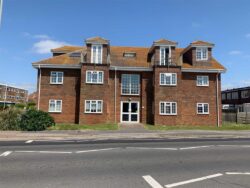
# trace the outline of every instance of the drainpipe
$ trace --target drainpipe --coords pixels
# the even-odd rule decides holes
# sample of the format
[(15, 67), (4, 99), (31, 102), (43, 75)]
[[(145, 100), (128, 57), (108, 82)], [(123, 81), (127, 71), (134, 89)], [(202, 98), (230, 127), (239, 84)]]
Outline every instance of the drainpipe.
[(219, 75), (219, 73), (217, 73), (216, 78), (216, 100), (217, 114), (217, 127), (220, 127), (220, 113), (219, 98), (219, 85), (218, 81), (219, 77), (218, 79)]
[(38, 102), (37, 109), (40, 110), (40, 95), (41, 81), (41, 69), (39, 64), (39, 79), (38, 92)]
[(115, 92), (114, 90), (115, 94), (114, 92), (115, 98), (114, 106), (115, 116), (115, 123), (117, 123), (117, 122), (116, 115), (117, 117), (116, 110), (116, 101), (117, 95), (116, 97), (117, 93), (116, 89), (117, 85), (117, 77), (116, 73), (117, 75), (116, 68), (115, 66), (115, 90), (114, 88)]

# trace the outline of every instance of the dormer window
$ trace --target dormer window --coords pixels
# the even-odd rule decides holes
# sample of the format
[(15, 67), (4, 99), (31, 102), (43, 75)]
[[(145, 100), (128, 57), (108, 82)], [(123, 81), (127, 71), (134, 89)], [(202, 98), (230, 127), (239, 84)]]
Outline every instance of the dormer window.
[(160, 47), (160, 60), (159, 64), (162, 65), (167, 65), (171, 63), (170, 59), (171, 55), (171, 48), (169, 47)]
[(196, 59), (197, 61), (204, 60), (208, 60), (208, 48), (206, 47), (197, 47), (196, 50)]
[(91, 63), (100, 64), (102, 64), (102, 45), (92, 45), (91, 50)]

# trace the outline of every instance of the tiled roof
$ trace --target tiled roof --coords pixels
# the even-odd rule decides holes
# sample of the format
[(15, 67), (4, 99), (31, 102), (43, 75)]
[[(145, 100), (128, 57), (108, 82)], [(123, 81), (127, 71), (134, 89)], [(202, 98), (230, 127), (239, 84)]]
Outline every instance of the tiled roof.
[(96, 37), (89, 38), (84, 41), (87, 43), (95, 43), (108, 44), (109, 42), (110, 41), (101, 37), (98, 36)]
[(77, 50), (79, 50), (84, 48), (86, 47), (80, 46), (62, 46), (62, 47), (51, 49), (51, 52), (55, 52), (54, 53), (58, 52), (62, 52), (66, 53), (71, 52)]
[(215, 46), (213, 45), (215, 44), (204, 41), (199, 40), (192, 42), (191, 45), (197, 45), (197, 46), (201, 45), (202, 47), (202, 45), (209, 46)]
[[(110, 49), (110, 57), (111, 65), (113, 66), (134, 67), (150, 67), (152, 66), (151, 62), (147, 62), (148, 53), (150, 48), (142, 47), (131, 47), (115, 46), (111, 46)], [(80, 57), (69, 55), (73, 52), (75, 53), (80, 52), (84, 54), (86, 53), (86, 48), (85, 48), (78, 46), (65, 46), (63, 47), (52, 50), (57, 51), (63, 50), (67, 51), (67, 53), (62, 55), (56, 56), (37, 62), (33, 63), (33, 65), (45, 64), (64, 65), (79, 65), (80, 63)], [(212, 59), (211, 64), (213, 65), (209, 66), (193, 66), (187, 62), (183, 62), (182, 67), (182, 68), (189, 69), (200, 69), (204, 70), (209, 69), (216, 69), (225, 70), (225, 68), (218, 62), (214, 59)], [(176, 61), (178, 61), (181, 54), (185, 49), (183, 48), (176, 48)], [(136, 53), (136, 57), (126, 57), (122, 56), (127, 52), (134, 52)]]
[(155, 41), (154, 40), (154, 45), (177, 45), (177, 42), (172, 41), (165, 39), (160, 39)]
[[(122, 47), (116, 46), (118, 47), (112, 47), (111, 45), (110, 50), (110, 54), (111, 64), (114, 66), (123, 66), (142, 67), (149, 67), (151, 63), (147, 62), (147, 57), (149, 49), (150, 48), (138, 47)], [(132, 58), (123, 57), (123, 54), (126, 52), (134, 52), (136, 53), (136, 57)]]

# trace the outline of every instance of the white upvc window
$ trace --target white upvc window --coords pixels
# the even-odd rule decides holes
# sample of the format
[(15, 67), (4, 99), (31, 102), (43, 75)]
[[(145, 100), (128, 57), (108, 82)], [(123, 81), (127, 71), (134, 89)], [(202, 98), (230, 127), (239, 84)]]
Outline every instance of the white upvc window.
[(102, 45), (92, 45), (91, 50), (91, 63), (100, 64), (102, 64), (102, 53), (103, 49)]
[(197, 103), (197, 114), (209, 114), (209, 104), (207, 103)]
[(197, 86), (209, 86), (209, 76), (197, 76)]
[(196, 50), (196, 59), (197, 61), (202, 60), (208, 60), (208, 48), (206, 47), (197, 47)]
[(85, 113), (102, 113), (103, 105), (103, 101), (101, 100), (85, 100)]
[(122, 74), (122, 84), (121, 91), (122, 89), (121, 93), (124, 95), (139, 95), (140, 91), (140, 75), (138, 74)]
[(169, 46), (165, 47), (167, 46), (163, 47), (165, 46), (161, 46), (160, 49), (160, 60), (159, 64), (162, 65), (166, 65), (172, 62), (170, 60), (171, 56), (171, 47)]
[(161, 101), (159, 104), (159, 114), (162, 115), (177, 115), (177, 103), (175, 102), (169, 102)]
[(86, 71), (86, 83), (99, 84), (103, 84), (104, 72), (102, 71)]
[(63, 84), (63, 77), (64, 73), (62, 72), (51, 71), (50, 78), (50, 84)]
[(49, 112), (60, 112), (58, 113), (62, 112), (62, 100), (56, 100), (53, 99), (49, 100)]
[(160, 73), (160, 85), (168, 85), (173, 86), (177, 85), (177, 74), (175, 73)]

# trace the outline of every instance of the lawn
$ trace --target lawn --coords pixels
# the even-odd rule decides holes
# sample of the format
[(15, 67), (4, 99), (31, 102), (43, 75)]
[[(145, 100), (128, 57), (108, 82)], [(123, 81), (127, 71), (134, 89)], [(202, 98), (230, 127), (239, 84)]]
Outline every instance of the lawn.
[(116, 124), (104, 124), (88, 125), (71, 124), (55, 124), (57, 125), (48, 128), (47, 130), (118, 130), (118, 125)]
[(180, 125), (176, 126), (162, 125), (152, 125), (146, 124), (145, 127), (146, 129), (151, 130), (163, 130), (161, 131), (168, 130), (250, 130), (250, 124), (240, 124), (225, 122), (227, 123), (222, 123), (224, 124), (220, 127), (210, 126), (184, 126)]

